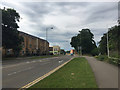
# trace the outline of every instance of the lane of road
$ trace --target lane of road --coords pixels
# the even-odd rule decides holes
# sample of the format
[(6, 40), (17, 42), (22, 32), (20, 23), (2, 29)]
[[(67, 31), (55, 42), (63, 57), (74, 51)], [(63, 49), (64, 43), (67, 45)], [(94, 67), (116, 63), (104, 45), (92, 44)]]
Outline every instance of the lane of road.
[(2, 70), (3, 74), (2, 72), (3, 77), (2, 84), (3, 88), (19, 88), (25, 85), (39, 77), (42, 76), (55, 68), (67, 61), (73, 57), (71, 56), (59, 56), (61, 57), (56, 57), (43, 59), (33, 60), (23, 60), (22, 62), (22, 60), (19, 62), (16, 61), (15, 63), (5, 64), (4, 62)]

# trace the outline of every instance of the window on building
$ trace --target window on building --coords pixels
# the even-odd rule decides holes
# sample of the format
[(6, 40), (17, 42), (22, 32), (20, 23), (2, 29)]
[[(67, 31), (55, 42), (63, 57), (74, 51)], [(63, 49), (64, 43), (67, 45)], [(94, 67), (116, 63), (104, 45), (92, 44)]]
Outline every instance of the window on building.
[(54, 51), (57, 51), (57, 48), (54, 48)]
[(29, 39), (30, 44), (31, 43), (31, 39)]

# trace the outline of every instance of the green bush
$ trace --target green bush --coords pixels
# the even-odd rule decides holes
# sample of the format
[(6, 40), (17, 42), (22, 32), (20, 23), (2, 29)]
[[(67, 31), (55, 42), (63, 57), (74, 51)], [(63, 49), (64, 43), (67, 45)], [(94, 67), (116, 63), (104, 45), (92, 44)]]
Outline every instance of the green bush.
[(109, 63), (111, 64), (118, 65), (118, 59), (110, 58), (109, 59)]
[(99, 55), (97, 58), (98, 60), (103, 61), (107, 61), (108, 59), (106, 55)]
[(91, 52), (92, 55), (95, 56), (99, 54), (98, 48), (94, 48)]

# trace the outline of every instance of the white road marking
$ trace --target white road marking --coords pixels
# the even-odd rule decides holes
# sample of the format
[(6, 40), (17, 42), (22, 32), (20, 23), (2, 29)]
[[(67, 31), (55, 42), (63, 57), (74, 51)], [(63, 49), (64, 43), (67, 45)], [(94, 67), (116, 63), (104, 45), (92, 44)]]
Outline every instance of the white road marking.
[(42, 62), (42, 60), (39, 60), (39, 62)]
[(3, 67), (1, 68), (7, 68), (16, 66), (25, 64), (26, 63), (21, 63), (19, 64), (11, 65)]
[(26, 63), (30, 63), (28, 60)]
[(37, 61), (32, 61), (33, 63)]
[[(35, 63), (35, 62), (46, 62), (46, 61), (50, 61), (50, 60), (48, 60), (49, 59), (59, 58), (60, 57), (46, 58), (46, 59), (39, 60), (40, 61), (36, 60), (36, 61), (32, 61), (30, 62), (31, 61), (23, 62), (18, 64), (10, 65), (9, 66), (5, 66), (1, 68), (0, 69), (3, 69), (3, 68), (10, 68), (10, 67), (19, 66), (19, 65), (25, 65), (25, 64)], [(46, 60), (47, 59), (47, 60)]]
[(14, 72), (8, 74), (8, 76), (16, 74), (24, 71), (32, 69), (34, 67), (28, 67), (28, 68), (21, 70)]
[(63, 60), (59, 60), (59, 63), (63, 62)]
[(49, 63), (51, 62), (47, 62), (45, 63), (41, 64), (44, 65)]

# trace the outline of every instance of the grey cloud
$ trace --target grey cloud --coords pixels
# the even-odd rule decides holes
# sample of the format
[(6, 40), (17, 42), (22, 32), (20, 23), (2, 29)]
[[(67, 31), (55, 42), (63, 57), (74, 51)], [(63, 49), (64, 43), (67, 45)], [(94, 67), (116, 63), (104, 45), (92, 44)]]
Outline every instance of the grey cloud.
[[(96, 23), (101, 22), (105, 23), (107, 21), (115, 21), (117, 18), (115, 14), (116, 14), (117, 10), (117, 4), (115, 3), (104, 3), (86, 2), (49, 2), (20, 2), (18, 8), (15, 4), (4, 3), (4, 5), (12, 7), (20, 12), (20, 14), (28, 18), (22, 18), (28, 22), (28, 27), (25, 27), (31, 30), (27, 30), (31, 33), (30, 34), (40, 37), (45, 38), (45, 28), (53, 26), (54, 28), (54, 30), (49, 31), (48, 34), (48, 39), (50, 42), (51, 43), (58, 43), (62, 46), (67, 49), (66, 47), (70, 47), (69, 41), (71, 37), (77, 34), (79, 30), (76, 30), (80, 28), (79, 27), (87, 26), (87, 24), (92, 23), (98, 24)], [(65, 31), (60, 31), (61, 28), (58, 25), (58, 27), (55, 25), (46, 25), (43, 23), (45, 18), (51, 14), (54, 16), (61, 15), (61, 19), (62, 17), (62, 15), (71, 16), (77, 17), (80, 21), (79, 20), (78, 24), (70, 23), (68, 25), (66, 22), (64, 26), (64, 19), (63, 22), (63, 26), (65, 29)], [(98, 41), (104, 32), (105, 33), (107, 30), (107, 28), (103, 28), (103, 26), (100, 27), (102, 28), (98, 28), (94, 26), (91, 26), (94, 28), (90, 28), (91, 32), (95, 35), (95, 40)], [(65, 43), (63, 42), (67, 40), (68, 42)], [(24, 32), (24, 27), (21, 26), (23, 28), (22, 32), (23, 30)], [(81, 17), (83, 20), (81, 21)], [(55, 15), (54, 13), (55, 11)], [(59, 16), (58, 18), (60, 18)], [(70, 22), (72, 22), (71, 20)], [(76, 31), (73, 31), (74, 30)]]
[(88, 23), (101, 22), (107, 20), (117, 20), (117, 16), (116, 18), (117, 14), (117, 9), (118, 11), (117, 5), (117, 1), (116, 3), (110, 2), (104, 2), (103, 5), (99, 5), (99, 3), (97, 8), (95, 7), (91, 7), (93, 8), (88, 9), (86, 13), (88, 12), (89, 14), (84, 23), (87, 24)]

